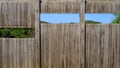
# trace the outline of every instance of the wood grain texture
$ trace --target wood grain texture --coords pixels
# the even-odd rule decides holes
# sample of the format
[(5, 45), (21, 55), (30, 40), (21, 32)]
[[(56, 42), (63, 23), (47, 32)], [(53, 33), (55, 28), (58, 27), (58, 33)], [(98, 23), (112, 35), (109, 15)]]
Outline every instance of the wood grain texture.
[[(0, 68), (2, 68), (2, 46), (0, 46)], [(2, 41), (0, 39), (0, 45), (2, 45)]]
[[(42, 48), (41, 57), (41, 67), (44, 68), (83, 68), (85, 64), (85, 68), (119, 68), (120, 66), (120, 56), (119, 58), (120, 52), (120, 41), (119, 37), (120, 31), (120, 25), (118, 24), (103, 25), (99, 24), (87, 24), (86, 27), (86, 47), (86, 52), (81, 42), (84, 39), (81, 39), (81, 36), (83, 36), (81, 32), (81, 28), (80, 24), (70, 24), (60, 25), (45, 24), (41, 24), (41, 50)], [(86, 59), (86, 64), (84, 61), (84, 59)], [(84, 56), (82, 55), (87, 54)], [(87, 58), (84, 58), (85, 57)]]
[(85, 0), (82, 0), (82, 5), (81, 3), (80, 9), (81, 9), (79, 13), (80, 19), (80, 24), (79, 22), (80, 26), (80, 46), (81, 44), (80, 49), (80, 58), (81, 56), (80, 60), (81, 64), (80, 65), (81, 67), (79, 68), (86, 68), (86, 64), (85, 66), (86, 61), (86, 57), (85, 54), (86, 56), (85, 52), (86, 46), (85, 42), (86, 44), (85, 40), (86, 42), (85, 37), (85, 31), (86, 33), (85, 27), (86, 29), (85, 22)]
[(81, 42), (80, 35), (81, 37), (80, 33), (81, 34), (80, 32), (81, 28), (80, 30), (80, 25), (78, 24), (71, 24), (61, 25), (63, 24), (59, 25), (45, 24), (41, 24), (41, 50), (42, 48), (41, 53), (41, 68), (82, 68), (84, 65), (83, 60), (84, 62), (84, 58), (83, 58), (80, 53), (83, 53), (79, 51), (81, 51), (81, 45), (80, 40)]
[[(78, 13), (83, 9), (80, 9), (82, 5), (80, 4), (82, 4), (82, 0), (78, 1), (80, 0), (75, 1), (77, 0), (69, 1), (60, 1), (54, 0), (56, 1), (52, 0), (45, 0), (47, 1), (43, 0), (41, 4), (41, 13)], [(119, 8), (120, 4), (120, 1), (116, 1), (118, 0), (115, 1), (111, 0), (112, 1), (106, 1), (108, 0), (102, 1), (103, 0), (97, 1), (98, 0), (94, 1), (96, 0), (91, 1), (93, 0), (88, 1), (90, 0), (86, 1), (86, 5), (85, 4), (84, 9), (86, 7), (86, 13), (120, 13), (120, 6)]]
[(34, 45), (36, 45), (35, 43), (35, 39), (33, 38), (25, 38), (27, 39), (21, 38), (1, 38), (0, 41), (0, 45), (1, 43), (0, 48), (0, 67), (3, 68), (40, 68), (35, 64), (37, 61), (36, 59), (38, 58), (35, 56), (40, 56), (36, 54), (37, 47)]
[(35, 13), (33, 12), (34, 8), (33, 7), (33, 3), (31, 2), (0, 2), (0, 28), (14, 28), (12, 27), (17, 28), (34, 28), (35, 26)]
[(41, 29), (40, 25), (40, 21), (39, 18), (40, 20), (39, 14), (40, 10), (39, 12), (39, 0), (35, 0), (34, 5), (33, 9), (34, 7), (35, 9), (35, 36), (36, 42), (35, 40), (36, 46), (36, 54), (35, 52), (36, 58), (36, 64), (35, 62), (36, 66), (35, 64), (36, 68), (40, 68), (40, 60), (41, 62), (40, 57), (40, 52), (41, 54), (40, 48), (41, 44), (40, 46), (40, 27)]
[(120, 13), (120, 6), (119, 8), (120, 4), (120, 1), (102, 1), (104, 2), (100, 1), (88, 1), (86, 4), (86, 13)]
[(119, 55), (120, 49), (119, 50), (120, 46), (119, 48), (120, 43), (119, 40), (120, 42), (119, 38), (120, 30), (119, 32), (120, 28), (120, 25), (116, 24), (118, 25), (95, 25), (97, 24), (93, 25), (94, 24), (90, 25), (90, 24), (86, 26), (86, 48), (87, 46), (86, 53), (86, 58), (87, 56), (86, 61), (87, 62), (86, 65), (87, 67), (85, 68), (119, 68), (120, 66), (120, 62), (119, 58), (120, 59)]
[(42, 2), (41, 5), (41, 13), (79, 13), (80, 11), (81, 2), (64, 2), (58, 1), (60, 2), (56, 1), (54, 2)]
[(40, 68), (40, 58), (39, 45), (40, 47), (39, 42), (40, 41), (39, 34), (39, 9), (38, 11), (39, 7), (39, 0), (9, 0), (0, 0), (0, 28), (35, 28), (35, 38), (0, 38), (0, 68)]

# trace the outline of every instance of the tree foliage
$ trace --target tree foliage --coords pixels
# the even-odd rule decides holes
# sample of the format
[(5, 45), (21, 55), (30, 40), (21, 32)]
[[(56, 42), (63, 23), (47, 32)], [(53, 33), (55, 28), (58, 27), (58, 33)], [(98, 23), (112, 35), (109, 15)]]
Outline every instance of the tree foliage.
[(48, 22), (44, 21), (40, 21), (41, 24), (50, 24)]
[(34, 36), (34, 32), (33, 31), (35, 30), (28, 28), (1, 28), (0, 31), (0, 37), (3, 38), (22, 38), (33, 37)]
[(120, 14), (113, 14), (115, 17), (112, 22), (114, 24), (120, 23)]
[(101, 24), (101, 22), (97, 22), (92, 20), (86, 20), (85, 23), (88, 24)]

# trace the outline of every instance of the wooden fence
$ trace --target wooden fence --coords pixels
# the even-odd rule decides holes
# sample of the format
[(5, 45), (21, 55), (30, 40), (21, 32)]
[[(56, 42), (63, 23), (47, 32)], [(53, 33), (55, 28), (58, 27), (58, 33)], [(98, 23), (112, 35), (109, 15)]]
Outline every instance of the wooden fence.
[(29, 39), (27, 38), (28, 39), (14, 38), (2, 38), (4, 39), (0, 39), (0, 68), (39, 68), (35, 66), (37, 66), (37, 62), (38, 62), (36, 55), (37, 57), (36, 52), (37, 54), (36, 50), (37, 52), (36, 48), (37, 48), (35, 45), (35, 39), (33, 38), (34, 39), (30, 38)]
[(13, 28), (34, 28), (35, 22), (35, 12), (33, 6), (34, 8), (34, 4), (29, 2), (0, 2), (0, 27), (2, 28), (6, 27)]
[(82, 58), (80, 54), (81, 51), (82, 53), (81, 49), (82, 51), (80, 44), (80, 25), (42, 25), (41, 28), (41, 68), (80, 68), (80, 66), (84, 64), (81, 62), (85, 60), (83, 59)]
[(119, 36), (120, 32), (120, 25), (112, 25), (114, 24), (108, 25), (95, 24), (89, 25), (91, 24), (85, 24), (85, 13), (120, 13), (120, 1), (118, 0), (41, 0), (41, 13), (79, 13), (80, 15), (80, 19), (81, 23), (79, 24), (63, 24), (65, 25), (60, 24), (56, 25), (48, 24), (41, 24), (41, 68), (120, 68), (120, 48), (119, 50), (120, 41)]
[(39, 14), (38, 16), (39, 12), (39, 0), (0, 0), (0, 28), (31, 28), (35, 29), (35, 34), (34, 38), (0, 38), (0, 68), (40, 68), (40, 51), (39, 47), (40, 49), (39, 40)]
[[(119, 68), (120, 66), (120, 56), (119, 58), (120, 52), (120, 36), (119, 38), (120, 32), (120, 25), (110, 25), (92, 24), (87, 24), (86, 27), (85, 39), (86, 37), (85, 44), (86, 42), (85, 47), (82, 47), (81, 40), (82, 42), (81, 35), (81, 29), (79, 24), (54, 25), (49, 25), (42, 24), (41, 27), (41, 63), (41, 67), (44, 68), (82, 68), (85, 64), (85, 68)], [(84, 58), (82, 57), (83, 55), (83, 53), (85, 53)]]
[(119, 68), (120, 66), (120, 56), (119, 58), (120, 54), (120, 25), (118, 24), (116, 25), (87, 25), (86, 28), (86, 68)]
[[(40, 0), (42, 1), (41, 6), (41, 13), (80, 13), (80, 11), (85, 10), (86, 13), (120, 13), (120, 6), (119, 8), (120, 4), (120, 1), (118, 0)], [(85, 5), (85, 6), (82, 5), (83, 2)], [(85, 7), (85, 9), (83, 9), (81, 8)]]
[[(41, 0), (42, 2), (40, 6), (39, 4), (39, 0), (0, 0), (0, 28), (35, 28), (35, 37), (33, 38), (0, 38), (0, 68), (40, 68), (40, 66), (43, 68), (119, 68), (120, 63), (119, 59), (119, 25), (85, 25), (84, 18), (84, 14), (87, 13), (119, 13), (120, 11), (120, 1), (116, 0), (104, 0), (106, 1), (100, 0), (101, 1), (95, 0), (86, 0), (88, 1), (82, 0)], [(41, 42), (40, 39), (39, 14), (39, 9), (41, 5), (41, 13), (80, 13), (81, 15), (81, 24), (67, 25), (69, 24), (63, 25), (41, 25)], [(41, 59), (40, 56), (40, 49), (41, 51)], [(40, 47), (40, 41), (41, 43), (41, 50)], [(40, 58), (41, 60), (41, 66), (40, 63)]]

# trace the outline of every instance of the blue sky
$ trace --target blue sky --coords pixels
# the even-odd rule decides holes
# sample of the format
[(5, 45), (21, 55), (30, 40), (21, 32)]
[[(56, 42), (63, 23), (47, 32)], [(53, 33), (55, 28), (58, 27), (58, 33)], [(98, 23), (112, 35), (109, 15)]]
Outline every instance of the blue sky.
[[(79, 23), (80, 19), (79, 21), (79, 14), (40, 14), (40, 20), (49, 22), (55, 24), (63, 23), (67, 23), (72, 22)], [(96, 21), (101, 22), (104, 24), (108, 24), (108, 23), (112, 22), (112, 21), (114, 18), (113, 14), (85, 14), (85, 20), (92, 20)]]

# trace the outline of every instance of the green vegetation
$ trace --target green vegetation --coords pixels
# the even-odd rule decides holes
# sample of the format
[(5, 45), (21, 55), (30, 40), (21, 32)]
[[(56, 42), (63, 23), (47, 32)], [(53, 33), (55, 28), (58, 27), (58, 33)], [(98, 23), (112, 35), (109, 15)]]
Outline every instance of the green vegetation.
[(101, 24), (101, 22), (97, 22), (92, 20), (86, 20), (85, 23), (90, 24)]
[(1, 28), (0, 31), (0, 37), (3, 38), (23, 38), (34, 37), (34, 32), (33, 31), (35, 30), (28, 28)]
[(44, 21), (40, 21), (41, 24), (49, 24), (49, 23)]
[[(86, 20), (85, 23), (90, 24), (101, 24), (101, 22), (97, 22), (92, 20)], [(39, 22), (42, 24), (51, 24), (49, 22), (41, 21)], [(79, 23), (71, 22), (69, 23), (63, 23), (66, 24), (77, 24)], [(60, 22), (60, 24), (61, 24), (61, 23)]]
[(112, 14), (116, 17), (115, 18), (112, 22), (112, 24), (116, 24), (120, 23), (120, 14)]

